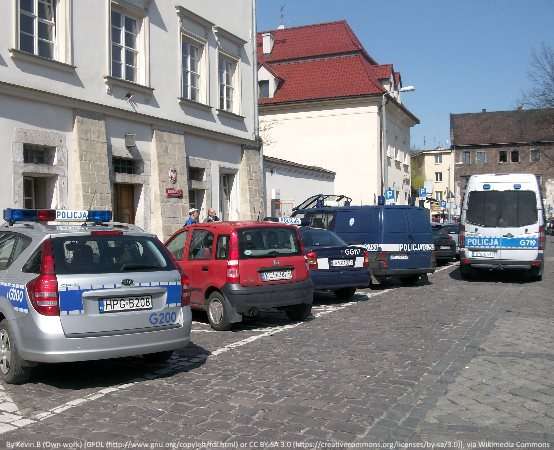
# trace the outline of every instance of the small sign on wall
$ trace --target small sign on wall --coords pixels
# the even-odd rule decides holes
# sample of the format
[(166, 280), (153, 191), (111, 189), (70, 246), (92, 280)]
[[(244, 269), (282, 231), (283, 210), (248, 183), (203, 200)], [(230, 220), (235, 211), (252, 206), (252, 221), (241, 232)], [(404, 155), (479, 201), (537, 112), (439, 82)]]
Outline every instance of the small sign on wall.
[(177, 198), (182, 199), (183, 197), (183, 190), (181, 189), (170, 188), (166, 188), (165, 193), (166, 191), (166, 197), (169, 198)]

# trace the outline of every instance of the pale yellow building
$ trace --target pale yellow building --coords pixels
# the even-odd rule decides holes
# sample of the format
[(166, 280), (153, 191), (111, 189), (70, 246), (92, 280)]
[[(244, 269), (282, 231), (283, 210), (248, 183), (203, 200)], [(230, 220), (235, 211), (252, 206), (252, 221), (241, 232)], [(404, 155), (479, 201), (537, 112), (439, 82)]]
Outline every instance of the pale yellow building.
[[(426, 201), (425, 206), (431, 209), (432, 214), (440, 214), (443, 212), (454, 216), (459, 214), (458, 208), (459, 202), (456, 198), (454, 173), (455, 165), (454, 151), (446, 148), (436, 148), (438, 149), (420, 151), (412, 155), (413, 177), (413, 187), (417, 190), (422, 184), (426, 189), (428, 199), (432, 199), (437, 201)], [(441, 201), (446, 201), (446, 210), (441, 209)]]

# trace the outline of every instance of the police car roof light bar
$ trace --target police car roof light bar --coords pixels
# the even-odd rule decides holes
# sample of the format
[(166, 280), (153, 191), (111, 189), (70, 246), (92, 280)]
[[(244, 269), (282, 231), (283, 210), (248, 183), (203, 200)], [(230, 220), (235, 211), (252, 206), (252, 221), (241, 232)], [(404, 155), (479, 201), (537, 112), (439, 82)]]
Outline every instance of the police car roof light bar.
[(88, 212), (87, 221), (90, 222), (98, 223), (111, 222), (112, 220), (112, 212), (108, 210), (89, 210)]
[(56, 211), (49, 209), (45, 210), (29, 209), (18, 209), (8, 208), (4, 210), (3, 215), (5, 221), (12, 225), (17, 222), (22, 222), (26, 221), (31, 222), (46, 222), (50, 221), (55, 220), (56, 216)]

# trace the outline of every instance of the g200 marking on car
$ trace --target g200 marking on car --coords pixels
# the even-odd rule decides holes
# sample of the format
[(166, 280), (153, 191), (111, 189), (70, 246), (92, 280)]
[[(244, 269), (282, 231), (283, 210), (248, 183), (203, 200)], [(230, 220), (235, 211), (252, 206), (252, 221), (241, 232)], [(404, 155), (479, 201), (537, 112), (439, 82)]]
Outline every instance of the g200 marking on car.
[(151, 325), (163, 325), (167, 324), (167, 325), (176, 323), (177, 319), (177, 315), (175, 311), (170, 312), (168, 311), (166, 312), (152, 313), (149, 317), (149, 321)]

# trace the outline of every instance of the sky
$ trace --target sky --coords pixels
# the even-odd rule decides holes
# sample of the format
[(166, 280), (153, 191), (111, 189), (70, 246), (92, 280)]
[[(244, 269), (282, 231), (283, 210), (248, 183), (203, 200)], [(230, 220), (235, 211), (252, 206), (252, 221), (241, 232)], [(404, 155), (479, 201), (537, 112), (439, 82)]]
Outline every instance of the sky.
[(392, 63), (397, 71), (401, 72), (404, 86), (413, 85), (417, 90), (402, 94), (402, 102), (420, 119), (421, 124), (412, 128), (411, 138), (412, 148), (431, 148), (450, 145), (450, 113), (511, 110), (516, 108), (524, 90), (530, 87), (528, 72), (532, 51), (543, 43), (554, 47), (554, 0), (398, 0), (392, 1), (360, 0), (257, 0), (258, 31), (274, 30), (280, 23), (280, 8), (284, 5), (284, 24), (288, 27), (346, 19), (370, 55), (381, 64)]

